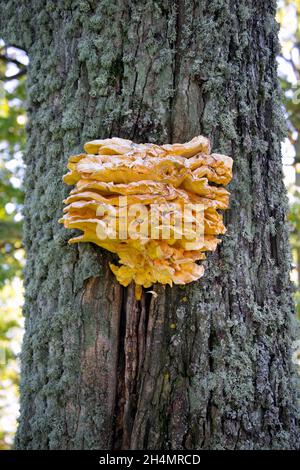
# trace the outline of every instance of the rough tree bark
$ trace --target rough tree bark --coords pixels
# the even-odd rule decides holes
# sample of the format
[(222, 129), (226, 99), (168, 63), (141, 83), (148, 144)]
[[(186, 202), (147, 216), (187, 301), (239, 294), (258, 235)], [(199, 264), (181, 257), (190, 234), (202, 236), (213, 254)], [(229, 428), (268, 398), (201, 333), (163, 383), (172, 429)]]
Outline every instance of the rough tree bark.
[[(271, 449), (297, 447), (294, 374), (291, 362), (292, 320), (293, 307), (289, 277), (290, 263), (285, 219), (286, 205), (281, 169), (280, 143), (283, 127), (276, 72), (277, 34), (274, 0), (150, 0), (146, 1), (120, 0), (31, 1), (1, 0), (1, 32), (3, 39), (27, 49), (30, 59), (28, 82), (28, 140), (26, 156), (25, 246), (27, 251), (25, 316), (26, 329), (22, 355), (21, 413), (15, 447), (21, 449), (110, 449), (114, 448), (149, 449)], [(92, 246), (68, 246), (69, 233), (57, 222), (62, 213), (62, 202), (68, 191), (61, 179), (70, 153), (81, 151), (83, 143), (89, 139), (119, 136), (142, 142), (183, 142), (200, 133), (212, 138), (214, 150), (229, 154), (234, 158), (234, 179), (231, 185), (231, 209), (226, 215), (228, 231), (219, 250), (207, 258), (205, 279), (183, 288), (154, 288), (158, 295), (144, 294), (141, 302), (135, 302), (131, 288), (124, 289), (116, 283), (108, 267), (109, 254)]]

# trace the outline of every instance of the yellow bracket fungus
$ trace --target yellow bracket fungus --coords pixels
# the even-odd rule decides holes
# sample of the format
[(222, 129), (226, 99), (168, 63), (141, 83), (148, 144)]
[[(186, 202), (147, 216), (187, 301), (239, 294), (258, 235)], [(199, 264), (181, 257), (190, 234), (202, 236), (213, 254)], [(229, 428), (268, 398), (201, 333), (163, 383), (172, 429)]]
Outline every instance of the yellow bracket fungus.
[[(76, 185), (66, 200), (65, 214), (60, 221), (66, 228), (82, 230), (83, 234), (69, 240), (69, 243), (90, 242), (119, 255), (119, 266), (109, 265), (121, 285), (127, 286), (133, 281), (136, 286), (136, 298), (140, 298), (143, 287), (148, 288), (156, 282), (163, 284), (185, 284), (196, 280), (203, 276), (204, 267), (196, 262), (205, 259), (205, 252), (215, 250), (220, 240), (217, 236), (226, 232), (221, 214), (217, 211), (227, 209), (229, 202), (229, 192), (221, 186), (229, 183), (232, 177), (232, 159), (224, 155), (210, 153), (210, 141), (201, 135), (187, 143), (162, 145), (148, 144), (136, 144), (129, 140), (114, 138), (87, 142), (84, 147), (85, 153), (69, 157), (68, 172), (64, 177), (65, 184)], [(196, 217), (193, 211), (187, 217), (192, 224), (187, 232), (182, 230), (182, 214), (186, 214), (183, 207), (197, 205), (202, 207), (202, 233), (195, 232)], [(128, 236), (128, 226), (135, 229), (134, 236)], [(180, 220), (180, 226), (175, 224), (174, 220)]]

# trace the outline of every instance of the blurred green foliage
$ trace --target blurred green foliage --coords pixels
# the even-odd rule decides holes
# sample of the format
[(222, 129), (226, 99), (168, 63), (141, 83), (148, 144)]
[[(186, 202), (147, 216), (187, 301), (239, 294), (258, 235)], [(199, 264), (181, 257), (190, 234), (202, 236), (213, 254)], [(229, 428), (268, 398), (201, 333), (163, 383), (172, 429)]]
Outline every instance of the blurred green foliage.
[[(22, 234), (22, 223), (20, 219), (20, 213), (22, 208), (23, 198), (23, 193), (21, 186), (23, 168), (22, 161), (22, 154), (25, 144), (25, 124), (26, 118), (24, 105), (26, 96), (25, 83), (25, 75), (18, 77), (14, 84), (12, 78), (7, 76), (11, 62), (9, 60), (9, 48), (2, 44), (0, 47), (0, 288), (8, 280), (21, 275), (22, 263), (20, 254)], [(13, 53), (11, 53), (14, 67), (17, 61)], [(14, 75), (18, 75), (17, 71)]]
[(21, 306), (23, 301), (22, 288), (22, 283), (20, 279), (15, 278), (14, 281), (8, 283), (0, 290), (0, 307), (1, 311), (0, 320), (0, 451), (11, 447), (16, 426), (16, 420), (18, 413), (18, 399), (19, 395), (18, 391), (19, 379), (19, 365), (17, 361), (17, 355), (19, 354), (22, 337), (22, 325)]
[(290, 240), (291, 244), (296, 276), (295, 281), (296, 289), (295, 299), (299, 316), (300, 318), (300, 0), (280, 0), (278, 10), (278, 19), (281, 25), (281, 32), (280, 37), (282, 46), (279, 61), (279, 67), (281, 84), (283, 92), (283, 98), (285, 109), (287, 114), (288, 132), (289, 139), (295, 150), (295, 155), (292, 164), (294, 169), (295, 181), (289, 187), (290, 210), (289, 217), (291, 228)]
[(20, 349), (22, 330), (21, 306), (22, 302), (22, 285), (21, 280), (24, 261), (24, 253), (22, 247), (22, 218), (21, 214), (23, 201), (22, 179), (24, 171), (22, 157), (25, 144), (25, 124), (26, 120), (25, 107), (25, 76), (26, 68), (20, 60), (27, 62), (27, 56), (22, 52), (12, 47), (8, 47), (0, 41), (0, 312), (0, 449), (6, 449), (11, 446), (16, 425), (16, 417), (18, 413), (18, 396), (19, 366), (17, 360), (17, 355)]
[[(295, 82), (300, 80), (300, 60), (299, 56), (300, 50), (300, 0), (282, 0), (279, 2), (278, 15), (278, 20), (280, 21), (282, 28), (285, 28), (286, 33), (282, 35), (282, 48), (280, 56), (286, 63), (288, 67), (286, 74), (281, 74), (281, 84), (283, 91), (283, 101), (288, 114), (289, 124), (289, 137), (294, 145), (298, 144), (298, 140), (293, 135), (293, 130), (300, 130), (300, 108), (299, 104), (300, 98), (300, 84)], [(298, 158), (297, 162), (300, 162), (300, 152), (298, 154)], [(294, 12), (295, 22), (291, 19)]]

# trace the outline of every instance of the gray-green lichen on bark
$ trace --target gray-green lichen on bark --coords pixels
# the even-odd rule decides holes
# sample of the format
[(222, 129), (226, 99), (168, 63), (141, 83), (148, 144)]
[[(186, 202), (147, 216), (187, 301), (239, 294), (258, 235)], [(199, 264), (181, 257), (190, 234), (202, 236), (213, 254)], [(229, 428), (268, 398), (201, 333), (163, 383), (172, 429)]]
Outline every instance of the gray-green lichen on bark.
[[(274, 19), (276, 2), (255, 0), (152, 0), (141, 2), (130, 0), (1, 1), (1, 34), (6, 41), (27, 49), (30, 59), (28, 82), (28, 139), (26, 155), (25, 245), (27, 250), (25, 319), (26, 329), (22, 355), (21, 413), (15, 447), (29, 449), (171, 448), (176, 449), (285, 449), (297, 447), (295, 376), (291, 362), (292, 320), (293, 307), (289, 277), (290, 263), (287, 238), (285, 194), (282, 181), (280, 147), (283, 125), (276, 70), (277, 26)], [(231, 185), (231, 209), (226, 215), (228, 231), (219, 250), (208, 257), (204, 280), (182, 288), (156, 288), (158, 298), (146, 293), (140, 306), (132, 299), (132, 291), (118, 286), (108, 268), (109, 255), (91, 245), (68, 247), (69, 233), (57, 223), (68, 190), (62, 182), (68, 155), (81, 150), (85, 141), (114, 135), (139, 141), (164, 142), (184, 141), (200, 133), (213, 138), (213, 149), (234, 157), (234, 179)]]

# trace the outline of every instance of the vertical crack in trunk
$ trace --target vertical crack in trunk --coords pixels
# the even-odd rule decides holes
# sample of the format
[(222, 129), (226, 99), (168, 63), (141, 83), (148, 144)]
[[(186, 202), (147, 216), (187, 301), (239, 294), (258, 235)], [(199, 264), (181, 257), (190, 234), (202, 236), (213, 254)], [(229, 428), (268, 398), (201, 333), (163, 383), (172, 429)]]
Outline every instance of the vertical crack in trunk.
[(125, 362), (124, 345), (126, 325), (126, 306), (127, 292), (126, 288), (122, 288), (122, 296), (120, 302), (120, 320), (118, 340), (119, 340), (118, 349), (118, 356), (116, 374), (116, 385), (115, 408), (113, 423), (111, 448), (115, 450), (122, 448), (123, 428), (123, 423), (125, 396), (125, 389), (124, 376)]
[(121, 305), (121, 313), (119, 335), (119, 352), (117, 374), (117, 387), (112, 446), (115, 449), (131, 449), (131, 437), (135, 418), (137, 410), (138, 399), (146, 347), (147, 328), (150, 304), (144, 293), (140, 302), (136, 300), (133, 285), (123, 289), (123, 295)]

